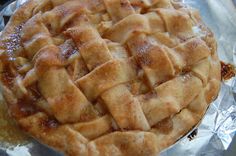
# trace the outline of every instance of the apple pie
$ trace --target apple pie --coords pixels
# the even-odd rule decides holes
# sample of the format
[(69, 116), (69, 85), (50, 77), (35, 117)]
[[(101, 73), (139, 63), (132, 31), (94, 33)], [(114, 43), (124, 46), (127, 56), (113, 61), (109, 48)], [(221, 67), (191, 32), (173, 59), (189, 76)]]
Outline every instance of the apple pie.
[(198, 11), (183, 4), (179, 1), (173, 0), (29, 0), (16, 11), (3, 31), (0, 40), (0, 52), (1, 88), (11, 116), (24, 131), (41, 142), (70, 156), (133, 156), (155, 156), (164, 149), (173, 144), (187, 133), (200, 122), (210, 104), (217, 96), (219, 91), (221, 78), (221, 67), (216, 51), (217, 46), (213, 34), (202, 21)]

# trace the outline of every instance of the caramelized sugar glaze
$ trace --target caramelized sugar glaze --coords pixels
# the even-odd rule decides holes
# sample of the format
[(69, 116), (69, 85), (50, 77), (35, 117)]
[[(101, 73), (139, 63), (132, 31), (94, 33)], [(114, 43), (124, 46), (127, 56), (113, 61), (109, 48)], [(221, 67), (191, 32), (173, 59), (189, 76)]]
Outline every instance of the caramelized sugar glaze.
[[(197, 11), (186, 7), (180, 3), (169, 0), (146, 1), (126, 0), (90, 0), (86, 1), (80, 0), (67, 1), (47, 0), (29, 0), (13, 17), (3, 33), (3, 38), (0, 43), (1, 75), (1, 81), (3, 85), (4, 95), (11, 115), (23, 129), (37, 139), (70, 155), (102, 155), (116, 153), (123, 155), (154, 155), (175, 142), (201, 120), (210, 102), (216, 98), (220, 84), (220, 66), (216, 51), (216, 43), (212, 32), (203, 24)], [(75, 101), (82, 101), (79, 110)], [(57, 91), (61, 94), (55, 98), (51, 98)]]
[[(35, 102), (39, 99), (40, 95), (37, 88), (37, 84), (32, 84), (28, 89), (32, 92), (28, 92), (32, 95), (25, 95), (17, 100), (17, 103), (13, 105), (9, 104), (6, 108), (6, 104), (1, 96), (0, 105), (0, 141), (2, 142), (1, 146), (9, 148), (16, 145), (22, 145), (28, 142), (29, 138), (17, 127), (15, 121), (11, 117), (18, 119), (34, 114), (41, 110), (35, 106)], [(1, 81), (3, 85), (11, 89), (14, 87), (14, 81), (17, 76), (23, 76), (18, 73), (22, 69), (21, 60), (17, 62), (16, 57), (20, 59), (25, 56), (21, 42), (20, 34), (24, 23), (22, 23), (15, 27), (13, 33), (0, 44), (2, 44), (0, 49), (1, 53), (0, 57), (1, 61), (0, 63), (1, 77)], [(52, 119), (47, 119), (49, 120), (42, 121), (42, 125), (49, 128), (57, 127), (58, 122)], [(5, 51), (1, 50), (1, 49), (6, 49)]]
[(235, 68), (232, 64), (228, 64), (221, 61), (221, 74), (222, 80), (228, 80), (233, 77), (235, 76)]

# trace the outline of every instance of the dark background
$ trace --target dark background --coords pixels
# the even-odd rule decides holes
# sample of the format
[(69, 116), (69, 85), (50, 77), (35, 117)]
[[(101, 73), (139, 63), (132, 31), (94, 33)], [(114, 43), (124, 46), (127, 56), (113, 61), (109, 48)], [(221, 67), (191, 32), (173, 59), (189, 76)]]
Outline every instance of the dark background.
[[(2, 9), (3, 8), (9, 4), (13, 1), (15, 0), (0, 0), (0, 12)], [(1, 155), (0, 154), (0, 156), (1, 156)]]
[(3, 4), (7, 2), (8, 1), (10, 0), (1, 0), (0, 4), (2, 5)]
[(11, 0), (0, 0), (0, 4), (1, 6), (7, 2)]
[[(225, 150), (224, 156), (236, 156), (236, 137), (235, 137), (228, 150), (226, 152)], [(0, 10), (6, 5), (8, 5), (5, 3), (8, 3), (13, 0), (0, 0)], [(3, 151), (0, 151), (0, 156), (8, 156), (4, 154)], [(234, 0), (232, 1), (236, 3), (236, 0)]]

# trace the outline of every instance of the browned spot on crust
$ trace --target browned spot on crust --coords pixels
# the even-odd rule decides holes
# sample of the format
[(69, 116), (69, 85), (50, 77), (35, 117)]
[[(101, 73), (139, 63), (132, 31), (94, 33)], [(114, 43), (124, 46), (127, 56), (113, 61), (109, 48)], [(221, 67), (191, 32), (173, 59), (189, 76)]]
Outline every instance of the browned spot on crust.
[(49, 119), (42, 121), (42, 126), (46, 129), (53, 129), (58, 127), (59, 125), (58, 121), (57, 121), (54, 119)]
[(39, 107), (38, 109), (35, 104), (41, 96), (37, 89), (37, 85), (35, 84), (28, 87), (29, 93), (18, 99), (17, 104), (8, 105), (11, 111), (11, 115), (17, 119), (21, 119), (20, 118), (29, 116), (34, 114), (38, 112), (39, 111)]
[(5, 71), (1, 73), (1, 80), (4, 84), (5, 85), (8, 87), (11, 87), (13, 85), (15, 76), (11, 73), (6, 71)]
[(9, 109), (11, 110), (11, 116), (12, 116), (17, 119), (18, 119), (29, 116), (36, 113), (37, 111), (36, 107), (32, 104), (36, 102), (35, 101), (34, 99), (30, 99), (30, 98), (26, 96), (22, 97), (24, 98), (18, 99), (18, 103), (13, 105), (9, 105)]
[(235, 68), (232, 64), (227, 64), (221, 61), (221, 74), (222, 80), (228, 80), (233, 77), (235, 76), (235, 71), (236, 73)]

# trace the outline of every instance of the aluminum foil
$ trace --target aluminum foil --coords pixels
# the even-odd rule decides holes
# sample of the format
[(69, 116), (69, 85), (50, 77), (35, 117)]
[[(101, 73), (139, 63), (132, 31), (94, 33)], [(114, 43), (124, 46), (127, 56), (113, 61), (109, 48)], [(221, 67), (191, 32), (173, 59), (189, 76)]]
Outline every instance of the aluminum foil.
[[(236, 131), (236, 78), (234, 77), (227, 81), (222, 83), (221, 90), (218, 97), (210, 106), (201, 123), (194, 129), (198, 129), (197, 135), (191, 140), (186, 136), (182, 138), (172, 146), (165, 150), (159, 155), (164, 156), (177, 156), (181, 155), (192, 156), (221, 156), (223, 153), (229, 146)], [(221, 60), (232, 64), (236, 65), (236, 0), (181, 0), (185, 3), (200, 10), (200, 12), (204, 21), (211, 29), (215, 34), (218, 44), (218, 53)], [(5, 147), (6, 143), (0, 143), (0, 156), (39, 156), (44, 155), (57, 156), (61, 156), (61, 154), (33, 140), (28, 140), (28, 143)], [(0, 13), (0, 32), (5, 26), (4, 16), (11, 16), (15, 10), (27, 0), (18, 0), (5, 7)]]

